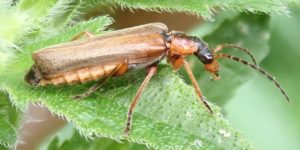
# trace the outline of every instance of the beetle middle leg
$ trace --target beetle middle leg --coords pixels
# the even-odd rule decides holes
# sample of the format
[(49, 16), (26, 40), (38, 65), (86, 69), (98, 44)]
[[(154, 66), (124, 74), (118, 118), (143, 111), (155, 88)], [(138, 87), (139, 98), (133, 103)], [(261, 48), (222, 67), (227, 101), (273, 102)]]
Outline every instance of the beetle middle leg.
[(152, 66), (151, 65), (148, 69), (147, 67), (147, 75), (146, 77), (139, 88), (137, 92), (130, 105), (130, 107), (128, 111), (126, 126), (124, 130), (124, 134), (127, 136), (128, 135), (131, 128), (131, 124), (134, 108), (135, 108), (142, 93), (144, 89), (149, 82), (152, 77), (157, 71), (157, 66), (156, 64)]
[(99, 89), (110, 77), (116, 75), (120, 75), (126, 72), (128, 68), (128, 62), (127, 60), (121, 63), (115, 68), (99, 82), (95, 84), (91, 87), (90, 86), (89, 90), (82, 94), (76, 95), (71, 98), (76, 99), (82, 99), (87, 97)]

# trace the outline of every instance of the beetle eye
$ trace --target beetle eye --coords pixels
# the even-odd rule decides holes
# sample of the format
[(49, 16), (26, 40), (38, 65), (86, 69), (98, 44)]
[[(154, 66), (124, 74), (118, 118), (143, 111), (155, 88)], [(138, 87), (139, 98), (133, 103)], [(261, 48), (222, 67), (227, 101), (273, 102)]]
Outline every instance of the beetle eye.
[(213, 60), (213, 56), (210, 54), (206, 54), (208, 55), (204, 55), (203, 54), (202, 59), (201, 61), (206, 64), (211, 63)]
[(198, 49), (198, 50), (195, 54), (200, 60), (203, 64), (208, 64), (212, 63), (213, 59), (213, 55), (212, 54), (208, 48), (204, 48), (202, 49)]

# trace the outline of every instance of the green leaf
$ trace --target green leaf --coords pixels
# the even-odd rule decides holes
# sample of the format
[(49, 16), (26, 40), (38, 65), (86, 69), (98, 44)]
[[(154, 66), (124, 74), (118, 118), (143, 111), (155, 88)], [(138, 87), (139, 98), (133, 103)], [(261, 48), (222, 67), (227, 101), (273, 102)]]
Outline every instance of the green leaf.
[(20, 0), (17, 5), (18, 8), (22, 11), (28, 13), (30, 13), (30, 16), (35, 18), (44, 17), (53, 6), (58, 1), (56, 0)]
[(18, 41), (25, 35), (31, 33), (41, 22), (47, 15), (48, 12), (55, 3), (57, 1), (53, 0), (40, 0), (36, 1), (30, 0), (22, 0), (19, 2), (13, 2), (17, 4), (13, 4), (9, 3), (10, 5), (0, 5), (2, 9), (0, 10), (0, 14), (1, 20), (3, 20), (0, 25), (0, 36), (1, 40), (0, 42), (2, 42), (2, 40), (14, 43), (14, 44)]
[(0, 25), (0, 70), (4, 67), (7, 61), (13, 57), (15, 50), (22, 51), (18, 46), (24, 44), (28, 44), (32, 43), (36, 39), (44, 39), (56, 34), (64, 27), (76, 18), (78, 18), (79, 14), (78, 10), (81, 6), (82, 2), (79, 0), (74, 0), (70, 1), (66, 0), (36, 0), (29, 0), (11, 1), (7, 0), (0, 3), (0, 17), (2, 21)]
[[(70, 98), (72, 95), (81, 93), (87, 90), (93, 83), (81, 85), (67, 86), (30, 87), (24, 82), (23, 77), (32, 64), (31, 56), (30, 52), (57, 43), (68, 41), (79, 31), (90, 31), (95, 32), (98, 27), (105, 26), (112, 21), (106, 17), (81, 23), (48, 40), (25, 46), (26, 53), (19, 54), (6, 70), (0, 74), (0, 81), (2, 88), (9, 92), (15, 105), (24, 109), (29, 102), (39, 102), (45, 105), (54, 113), (63, 116), (74, 124), (75, 127), (85, 136), (89, 138), (102, 137), (108, 137), (115, 140), (119, 140), (124, 139), (123, 130), (125, 124), (127, 111), (129, 105), (138, 88), (145, 76), (145, 70), (132, 71), (121, 77), (112, 78), (104, 85), (100, 91), (81, 101), (75, 101)], [(153, 148), (168, 149), (194, 149), (198, 148), (209, 149), (234, 149), (251, 148), (251, 144), (238, 132), (231, 127), (227, 121), (222, 118), (219, 107), (211, 104), (214, 114), (210, 115), (203, 105), (199, 102), (194, 90), (191, 86), (185, 84), (182, 79), (175, 74), (169, 65), (161, 64), (157, 73), (153, 78), (143, 94), (135, 111), (131, 135), (127, 140), (139, 143), (143, 143)]]
[[(18, 112), (15, 107), (12, 106), (8, 97), (4, 92), (0, 92), (0, 130), (1, 128), (0, 137), (0, 144), (1, 145), (5, 147), (7, 148), (10, 147), (11, 149), (16, 140), (17, 136), (17, 132), (16, 128), (18, 117), (19, 117)], [(0, 146), (0, 150), (1, 148), (1, 146)]]
[(0, 16), (1, 20), (5, 20), (0, 24), (0, 50), (7, 47), (11, 47), (17, 45), (32, 43), (32, 40), (38, 39), (47, 38), (56, 34), (63, 28), (67, 25), (78, 19), (81, 14), (78, 10), (86, 4), (80, 0), (25, 0), (21, 0), (12, 5), (11, 2), (4, 3), (0, 3)]
[[(98, 149), (101, 148), (101, 150), (113, 150), (111, 149), (118, 150), (134, 150), (139, 149), (137, 150), (147, 149), (145, 145), (127, 142), (124, 142), (120, 143), (116, 141), (107, 138), (103, 138), (91, 139), (88, 140), (83, 137), (73, 128), (69, 125), (64, 128), (64, 129), (60, 131), (49, 141), (49, 145), (47, 146), (47, 150), (66, 150), (70, 149), (75, 150)], [(69, 136), (66, 136), (66, 132), (67, 134)]]
[(269, 14), (279, 14), (277, 13), (288, 15), (289, 12), (287, 6), (287, 2), (294, 1), (292, 0), (288, 1), (274, 0), (238, 0), (240, 1), (232, 0), (220, 0), (210, 1), (188, 0), (190, 1), (182, 0), (176, 0), (178, 1), (170, 0), (157, 1), (153, 0), (113, 0), (122, 7), (127, 7), (136, 9), (140, 9), (160, 11), (169, 11), (173, 12), (175, 11), (186, 12), (198, 15), (200, 15), (206, 19), (212, 20), (214, 15), (216, 11), (225, 9), (233, 11), (243, 11), (256, 13), (261, 12)]
[[(34, 20), (32, 21), (33, 23), (32, 29), (27, 33), (24, 36), (22, 40), (29, 40), (25, 42), (32, 42), (33, 39), (38, 38), (38, 39), (51, 37), (52, 36), (58, 33), (63, 28), (68, 24), (73, 23), (71, 22), (78, 18), (79, 14), (78, 9), (81, 7), (82, 3), (80, 0), (58, 0), (60, 1), (54, 0), (50, 1), (44, 0), (35, 1), (29, 0), (24, 0), (18, 5), (21, 10), (26, 12), (30, 12), (30, 16), (39, 16)], [(45, 7), (48, 9), (43, 9)]]

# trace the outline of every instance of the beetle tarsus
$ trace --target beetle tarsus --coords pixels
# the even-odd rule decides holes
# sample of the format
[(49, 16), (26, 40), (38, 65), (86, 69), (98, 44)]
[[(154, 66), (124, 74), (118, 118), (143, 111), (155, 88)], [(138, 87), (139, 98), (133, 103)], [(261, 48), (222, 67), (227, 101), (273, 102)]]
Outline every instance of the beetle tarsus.
[(129, 111), (127, 117), (127, 121), (126, 126), (124, 130), (124, 134), (127, 138), (129, 135), (131, 127), (131, 123), (132, 119), (131, 120), (132, 115), (132, 111)]
[(93, 85), (93, 86), (89, 88), (89, 90), (82, 94), (79, 94), (71, 97), (72, 99), (79, 100), (83, 99), (89, 96), (96, 91), (102, 86), (104, 82), (108, 80), (108, 77), (105, 77), (104, 79), (97, 83)]
[(81, 94), (72, 96), (70, 97), (75, 100), (79, 100), (83, 99), (89, 95), (87, 93), (83, 93), (85, 94)]
[(204, 96), (200, 96), (200, 98), (204, 105), (210, 113), (211, 114), (213, 114), (213, 112), (206, 99)]

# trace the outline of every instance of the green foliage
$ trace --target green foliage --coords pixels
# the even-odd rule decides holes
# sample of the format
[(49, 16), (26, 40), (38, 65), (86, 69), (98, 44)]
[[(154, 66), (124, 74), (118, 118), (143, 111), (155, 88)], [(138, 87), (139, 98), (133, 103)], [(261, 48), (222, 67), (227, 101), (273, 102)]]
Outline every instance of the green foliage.
[(23, 0), (25, 1), (21, 1), (18, 5), (21, 11), (26, 13), (34, 17), (34, 20), (31, 19), (33, 25), (29, 32), (25, 33), (24, 37), (19, 42), (23, 42), (28, 39), (32, 42), (32, 40), (38, 37), (39, 39), (48, 37), (55, 34), (68, 24), (70, 24), (74, 19), (78, 17), (79, 13), (78, 10), (79, 8), (82, 4), (80, 0), (58, 0), (60, 1), (52, 0), (48, 1), (42, 0), (37, 1), (29, 0)]
[(46, 15), (53, 5), (54, 6), (56, 4), (57, 0), (47, 0), (49, 1), (41, 0), (20, 0), (17, 5), (20, 10), (31, 14), (29, 15), (32, 17), (42, 17)]
[(299, 92), (300, 86), (300, 72), (299, 68), (300, 64), (300, 53), (299, 49), (300, 45), (300, 32), (299, 28), (300, 24), (300, 5), (291, 5), (290, 9), (292, 12), (290, 18), (283, 16), (271, 16), (271, 31), (269, 43), (270, 47), (270, 54), (262, 61), (261, 66), (274, 75), (287, 92), (292, 101), (292, 105), (288, 105), (278, 89), (277, 89), (267, 80), (263, 77), (257, 76), (249, 82), (241, 87), (235, 94), (234, 98), (225, 106), (226, 116), (227, 119), (238, 128), (243, 131), (244, 135), (258, 147), (261, 149), (280, 150), (284, 149), (295, 150), (299, 149), (300, 130), (300, 96)]
[[(76, 150), (97, 149), (106, 150), (113, 150), (111, 149), (120, 150), (136, 150), (136, 149), (140, 150), (147, 149), (145, 145), (127, 142), (123, 141), (122, 143), (119, 143), (110, 139), (106, 138), (99, 138), (92, 140), (83, 139), (81, 135), (72, 128), (69, 126), (67, 126), (55, 136), (49, 141), (51, 141), (47, 147), (48, 150), (65, 150), (69, 149)], [(65, 136), (66, 131), (69, 135), (71, 131), (71, 135), (67, 136)]]
[[(16, 125), (18, 121), (18, 113), (15, 107), (13, 107), (9, 100), (7, 95), (2, 92), (0, 92), (0, 130), (1, 128), (0, 137), (0, 145), (3, 145), (7, 147), (12, 147), (15, 142), (17, 134), (16, 127)], [(1, 146), (0, 148), (1, 150)]]
[(0, 70), (4, 68), (11, 57), (13, 57), (15, 51), (23, 51), (19, 46), (32, 43), (37, 38), (40, 40), (56, 34), (64, 27), (79, 16), (78, 9), (82, 4), (80, 0), (74, 0), (70, 1), (64, 0), (37, 0), (39, 1), (31, 0), (20, 0), (18, 3), (14, 1), (10, 0), (0, 1), (0, 16), (1, 20), (0, 27)]
[[(187, 85), (173, 72), (169, 66), (161, 65), (157, 75), (152, 80), (141, 98), (139, 105), (134, 116), (133, 128), (129, 140), (134, 142), (143, 143), (155, 148), (182, 148), (186, 147), (195, 148), (199, 147), (208, 148), (234, 148), (251, 147), (249, 143), (224, 120), (222, 118), (218, 107), (212, 105), (215, 114), (212, 117), (203, 106), (199, 103), (192, 87)], [(23, 80), (24, 75), (32, 63), (30, 53), (19, 54), (17, 59), (9, 66), (9, 71), (5, 71), (0, 76), (0, 80), (7, 76), (11, 77), (1, 81), (3, 88), (7, 90), (18, 107), (24, 108), (28, 102), (41, 102), (56, 114), (64, 116), (73, 123), (82, 134), (88, 137), (109, 137), (116, 140), (123, 139), (123, 130), (126, 117), (127, 108), (138, 87), (141, 83), (144, 77), (144, 69), (137, 72), (132, 72), (120, 78), (114, 78), (107, 83), (103, 88), (101, 92), (97, 93), (82, 101), (74, 101), (69, 97), (88, 89), (91, 84), (73, 86), (71, 87), (45, 87), (33, 88), (28, 86)], [(67, 41), (79, 31), (87, 30), (94, 31), (101, 25), (106, 26), (103, 22), (109, 22), (107, 17), (102, 18), (81, 23), (46, 41), (42, 41), (25, 47), (27, 53), (46, 46)], [(223, 132), (225, 132), (230, 135), (225, 136)], [(134, 82), (134, 85), (128, 84)]]
[(113, 0), (119, 4), (123, 7), (136, 8), (149, 10), (172, 11), (170, 12), (177, 11), (181, 11), (199, 15), (207, 19), (212, 20), (214, 13), (220, 9), (222, 10), (227, 9), (233, 11), (241, 11), (252, 12), (256, 13), (259, 12), (263, 12), (269, 14), (271, 13), (276, 14), (280, 13), (283, 14), (288, 14), (289, 12), (287, 8), (287, 1), (284, 2), (280, 0), (237, 0), (217, 0), (213, 1), (207, 0), (206, 1), (190, 0), (189, 1), (181, 0), (173, 1), (175, 0), (166, 0), (158, 2), (154, 0)]

